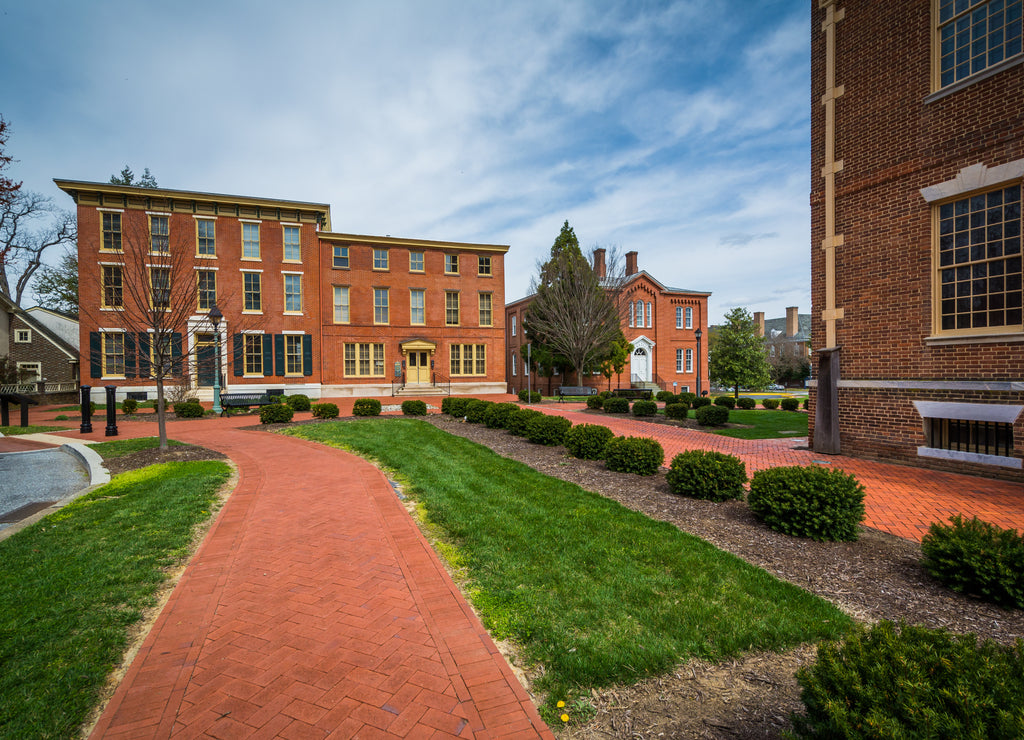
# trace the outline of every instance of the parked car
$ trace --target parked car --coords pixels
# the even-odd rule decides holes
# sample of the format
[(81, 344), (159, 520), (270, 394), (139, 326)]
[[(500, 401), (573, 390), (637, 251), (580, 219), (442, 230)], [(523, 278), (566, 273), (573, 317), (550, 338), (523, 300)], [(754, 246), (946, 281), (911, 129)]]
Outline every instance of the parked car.
[(784, 386), (777, 384), (772, 384), (767, 387), (767, 390), (772, 391), (783, 391), (785, 390)]

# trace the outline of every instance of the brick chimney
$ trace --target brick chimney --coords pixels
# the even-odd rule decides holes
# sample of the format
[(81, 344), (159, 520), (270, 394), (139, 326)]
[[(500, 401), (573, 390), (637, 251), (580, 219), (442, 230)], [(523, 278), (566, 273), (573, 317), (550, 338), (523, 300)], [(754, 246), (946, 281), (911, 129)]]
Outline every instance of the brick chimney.
[(635, 251), (630, 251), (625, 254), (626, 264), (626, 277), (630, 276), (638, 272), (637, 263), (637, 257), (638, 253)]
[(765, 334), (765, 325), (764, 312), (755, 312), (753, 316), (756, 326), (757, 324), (758, 335), (763, 337)]
[(593, 268), (595, 273), (600, 280), (606, 279), (606, 249), (602, 248), (597, 248), (593, 250)]
[(786, 336), (791, 338), (796, 336), (799, 332), (799, 328), (798, 307), (787, 307), (786, 312)]

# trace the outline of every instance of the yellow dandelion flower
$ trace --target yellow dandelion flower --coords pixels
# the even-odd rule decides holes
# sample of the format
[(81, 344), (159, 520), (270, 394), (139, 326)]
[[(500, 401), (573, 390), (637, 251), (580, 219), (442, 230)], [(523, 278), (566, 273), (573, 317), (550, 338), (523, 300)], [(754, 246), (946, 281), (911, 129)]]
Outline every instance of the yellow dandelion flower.
[(562, 714), (561, 717), (561, 721), (563, 721), (563, 723), (567, 723), (569, 720), (569, 716), (566, 714)]
[(558, 701), (556, 706), (559, 708), (564, 708), (565, 706), (565, 702), (563, 701)]

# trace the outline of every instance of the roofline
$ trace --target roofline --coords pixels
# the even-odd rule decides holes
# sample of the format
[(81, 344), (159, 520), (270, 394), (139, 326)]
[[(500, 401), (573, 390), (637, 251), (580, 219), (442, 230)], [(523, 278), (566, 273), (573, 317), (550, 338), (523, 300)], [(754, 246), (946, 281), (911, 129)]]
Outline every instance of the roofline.
[(510, 250), (510, 245), (502, 245), (431, 240), (395, 237), (351, 234), (331, 232), (319, 232), (317, 236), (323, 241), (346, 241), (387, 246), (408, 246), (430, 248), (449, 248), (506, 253)]
[(13, 306), (13, 309), (9, 309), (11, 313), (19, 315), (21, 319), (33, 329), (43, 335), (52, 344), (59, 350), (66, 354), (70, 358), (77, 361), (80, 356), (79, 350), (65, 340), (55, 334), (47, 327), (30, 314), (27, 309), (23, 309), (15, 304), (0, 292), (0, 297), (6, 298), (4, 299)]
[(712, 293), (710, 292), (698, 291), (666, 286), (644, 270), (640, 270), (625, 278), (623, 285), (627, 284), (637, 279), (642, 276), (645, 276), (658, 286), (664, 293), (675, 293), (709, 297)]

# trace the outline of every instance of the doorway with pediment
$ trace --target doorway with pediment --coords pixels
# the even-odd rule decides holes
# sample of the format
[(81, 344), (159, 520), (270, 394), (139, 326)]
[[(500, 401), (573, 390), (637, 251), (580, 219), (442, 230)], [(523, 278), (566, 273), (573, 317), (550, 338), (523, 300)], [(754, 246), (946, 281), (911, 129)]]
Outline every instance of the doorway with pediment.
[(400, 346), (404, 361), (406, 373), (406, 385), (430, 385), (433, 381), (433, 363), (436, 344), (424, 339), (413, 339), (401, 343)]

